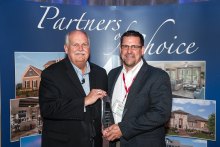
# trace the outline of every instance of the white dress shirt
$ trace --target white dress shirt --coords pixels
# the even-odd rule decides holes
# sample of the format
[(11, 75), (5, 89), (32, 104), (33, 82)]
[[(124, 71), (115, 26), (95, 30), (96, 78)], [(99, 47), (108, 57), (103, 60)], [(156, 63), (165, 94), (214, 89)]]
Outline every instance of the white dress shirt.
[(137, 65), (127, 72), (126, 71), (125, 67), (123, 65), (123, 68), (116, 82), (113, 92), (112, 99), (112, 104), (111, 102), (113, 112), (113, 116), (116, 124), (120, 122), (121, 122), (122, 118), (122, 114), (119, 115), (115, 110), (115, 105), (117, 102), (121, 102), (123, 105), (122, 104), (122, 108), (124, 111), (125, 102), (126, 104), (127, 97), (125, 97), (126, 93), (125, 87), (123, 79), (123, 74), (124, 72), (125, 79), (125, 83), (127, 88), (129, 89), (129, 88), (132, 84), (133, 83), (138, 72), (142, 66), (143, 64), (143, 60), (141, 60)]

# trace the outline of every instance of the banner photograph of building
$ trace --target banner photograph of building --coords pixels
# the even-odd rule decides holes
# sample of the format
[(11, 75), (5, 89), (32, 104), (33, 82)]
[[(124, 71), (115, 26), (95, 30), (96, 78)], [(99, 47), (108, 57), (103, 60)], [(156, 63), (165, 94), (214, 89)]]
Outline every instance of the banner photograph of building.
[(171, 82), (171, 86), (172, 90), (173, 98), (184, 98), (201, 99), (205, 99), (205, 84), (206, 78), (205, 80), (206, 70), (206, 65), (205, 61), (162, 61), (164, 62), (158, 61), (149, 61), (148, 63), (156, 67), (160, 68), (164, 70), (169, 74)]
[(11, 142), (18, 141), (19, 141), (21, 137), (37, 134), (41, 133), (42, 129), (42, 120), (40, 114), (38, 98), (22, 98), (18, 99), (12, 99), (10, 102), (10, 124)]
[(15, 55), (15, 72), (16, 98), (36, 97), (38, 97), (38, 92), (41, 78), (41, 74), (42, 70), (48, 67), (53, 64), (58, 62), (64, 58), (65, 56), (66, 55), (62, 52), (56, 53), (58, 52), (49, 52), (51, 53), (45, 52), (16, 52)]
[(210, 140), (215, 140), (216, 138), (216, 123), (215, 125), (216, 119), (216, 101), (210, 100), (202, 100), (190, 99), (174, 98), (173, 101), (172, 112), (171, 117), (167, 125), (168, 133), (166, 134), (171, 135), (173, 135), (185, 137), (190, 137), (203, 139)]

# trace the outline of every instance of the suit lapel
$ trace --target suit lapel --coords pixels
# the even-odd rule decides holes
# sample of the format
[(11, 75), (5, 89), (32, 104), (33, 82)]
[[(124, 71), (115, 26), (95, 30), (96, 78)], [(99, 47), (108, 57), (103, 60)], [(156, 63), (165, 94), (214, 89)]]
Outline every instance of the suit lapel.
[(73, 84), (79, 91), (82, 95), (86, 95), (84, 91), (80, 81), (73, 67), (68, 58), (68, 56), (65, 60), (66, 66), (67, 68), (66, 72), (69, 77), (71, 80)]
[(135, 101), (136, 96), (140, 89), (140, 88), (145, 84), (143, 83), (147, 81), (142, 78), (147, 78), (145, 77), (149, 75), (146, 73), (148, 68), (148, 66), (145, 60), (143, 60), (144, 62), (134, 81), (132, 85), (129, 93), (127, 99), (124, 109), (122, 118), (123, 117), (124, 117), (126, 113), (130, 107), (133, 103), (134, 99)]
[(109, 95), (111, 99), (112, 97), (114, 88), (117, 80), (121, 72), (122, 68), (122, 65), (116, 72), (116, 73), (112, 81), (108, 81), (113, 83), (109, 85), (111, 86), (108, 86), (112, 89), (109, 90)]
[(96, 77), (95, 79), (96, 73), (94, 71), (96, 70), (93, 70), (93, 66), (90, 62), (90, 66), (91, 70), (89, 74), (90, 88), (90, 90), (96, 88), (97, 86), (96, 85), (97, 81), (95, 81)]

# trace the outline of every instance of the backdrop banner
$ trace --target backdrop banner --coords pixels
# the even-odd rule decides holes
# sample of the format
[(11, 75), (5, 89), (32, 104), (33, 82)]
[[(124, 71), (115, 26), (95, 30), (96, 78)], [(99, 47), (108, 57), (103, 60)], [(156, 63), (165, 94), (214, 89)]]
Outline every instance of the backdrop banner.
[[(213, 2), (190, 3), (178, 5), (176, 4), (151, 6), (79, 6), (29, 2), (12, 2), (0, 2), (0, 42), (1, 102), (1, 117), (2, 147), (16, 147), (20, 146), (20, 139), (41, 133), (42, 124), (39, 112), (38, 97), (38, 88), (41, 71), (46, 68), (47, 62), (52, 61), (57, 62), (63, 58), (63, 49), (65, 34), (70, 31), (75, 29), (84, 30), (90, 36), (91, 46), (91, 52), (90, 61), (95, 63), (105, 68), (107, 72), (113, 68), (120, 65), (119, 49), (120, 45), (120, 38), (123, 33), (128, 30), (136, 30), (140, 32), (144, 35), (145, 43), (145, 51), (144, 58), (154, 65), (167, 71), (170, 74), (173, 93), (173, 98), (186, 99), (195, 99), (194, 108), (191, 110), (184, 107), (178, 109), (172, 109), (175, 114), (183, 111), (192, 115), (200, 117), (200, 127), (195, 128), (191, 128), (191, 134), (185, 136), (177, 133), (179, 131), (169, 132), (169, 135), (179, 137), (188, 137), (193, 140), (202, 139), (210, 147), (220, 146), (219, 137), (220, 133), (216, 128), (220, 127), (218, 124), (220, 115), (215, 111), (219, 111), (218, 99), (220, 95), (219, 88), (220, 79), (219, 58), (220, 51), (219, 47), (220, 29), (220, 4)], [(196, 113), (196, 104), (204, 104), (200, 101), (206, 101), (211, 100), (209, 104), (213, 106), (207, 114), (205, 107), (201, 107)], [(25, 76), (33, 71), (39, 77), (35, 82), (29, 83), (25, 80)], [(181, 126), (170, 125), (171, 129), (184, 129), (188, 133), (190, 124), (188, 119), (187, 129)], [(203, 92), (203, 96), (198, 96), (199, 92)], [(21, 64), (26, 64), (24, 68), (21, 68)], [(177, 105), (185, 100), (181, 100)], [(213, 107), (217, 108), (211, 111)], [(28, 101), (30, 105), (26, 105)]]

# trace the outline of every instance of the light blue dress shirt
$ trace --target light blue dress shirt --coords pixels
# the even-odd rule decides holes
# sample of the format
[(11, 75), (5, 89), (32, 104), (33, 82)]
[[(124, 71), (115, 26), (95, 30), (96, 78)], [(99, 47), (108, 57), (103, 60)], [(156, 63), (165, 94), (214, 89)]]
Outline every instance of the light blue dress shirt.
[[(90, 87), (89, 76), (90, 70), (91, 72), (90, 66), (88, 61), (87, 60), (86, 66), (86, 70), (84, 74), (82, 72), (77, 66), (72, 63), (73, 66), (75, 71), (76, 71), (78, 77), (81, 83), (85, 93), (87, 94), (85, 95), (88, 95), (90, 91)], [(84, 83), (82, 82), (83, 80), (83, 78), (85, 82)]]

